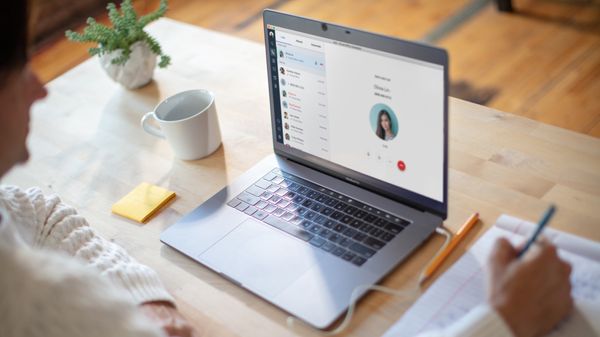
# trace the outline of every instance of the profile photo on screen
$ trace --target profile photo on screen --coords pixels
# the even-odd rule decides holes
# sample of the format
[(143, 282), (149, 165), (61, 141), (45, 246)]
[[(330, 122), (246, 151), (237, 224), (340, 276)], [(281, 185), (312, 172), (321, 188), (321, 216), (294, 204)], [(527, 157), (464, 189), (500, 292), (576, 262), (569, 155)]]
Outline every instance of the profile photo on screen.
[(374, 106), (371, 110), (370, 118), (372, 127), (377, 137), (385, 141), (389, 141), (395, 138), (397, 134), (398, 130), (398, 123), (397, 118), (392, 109), (385, 104), (379, 103)]

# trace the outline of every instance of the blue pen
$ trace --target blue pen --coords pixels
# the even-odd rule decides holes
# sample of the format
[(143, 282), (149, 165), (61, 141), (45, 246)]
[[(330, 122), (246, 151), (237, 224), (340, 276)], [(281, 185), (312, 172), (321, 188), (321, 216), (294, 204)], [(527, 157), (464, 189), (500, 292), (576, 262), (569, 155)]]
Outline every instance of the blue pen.
[(556, 209), (555, 205), (550, 205), (542, 217), (537, 226), (533, 234), (518, 254), (517, 257), (521, 257), (537, 239), (540, 234), (553, 215)]

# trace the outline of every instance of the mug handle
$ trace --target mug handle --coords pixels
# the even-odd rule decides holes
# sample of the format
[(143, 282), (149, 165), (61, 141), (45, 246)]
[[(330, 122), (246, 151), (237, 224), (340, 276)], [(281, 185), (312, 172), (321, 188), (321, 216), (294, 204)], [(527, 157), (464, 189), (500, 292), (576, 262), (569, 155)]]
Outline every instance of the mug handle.
[(154, 112), (148, 112), (142, 117), (141, 121), (141, 125), (146, 132), (157, 137), (162, 138), (164, 139), (165, 137), (162, 131), (158, 128), (152, 125), (147, 123), (150, 118), (155, 119), (154, 114)]

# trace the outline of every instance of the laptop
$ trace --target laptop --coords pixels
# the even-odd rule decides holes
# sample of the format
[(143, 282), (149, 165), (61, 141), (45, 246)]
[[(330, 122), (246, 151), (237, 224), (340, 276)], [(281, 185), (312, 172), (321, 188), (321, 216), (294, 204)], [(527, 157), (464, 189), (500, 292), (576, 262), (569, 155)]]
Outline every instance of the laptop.
[(162, 233), (161, 241), (292, 315), (317, 328), (327, 328), (348, 309), (352, 292), (359, 286), (375, 284), (402, 262), (440, 226), (447, 215), (448, 87), (448, 57), (445, 50), (425, 45), (265, 9), (263, 15), (274, 152)]

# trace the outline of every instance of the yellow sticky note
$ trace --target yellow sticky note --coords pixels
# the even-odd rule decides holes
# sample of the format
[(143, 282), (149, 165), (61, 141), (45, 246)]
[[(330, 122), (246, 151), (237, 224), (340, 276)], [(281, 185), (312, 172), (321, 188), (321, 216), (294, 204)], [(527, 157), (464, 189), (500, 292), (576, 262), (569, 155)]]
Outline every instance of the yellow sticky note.
[(143, 223), (145, 222), (161, 208), (177, 195), (173, 192), (157, 186), (146, 183), (142, 183), (112, 206), (112, 212), (127, 218)]

